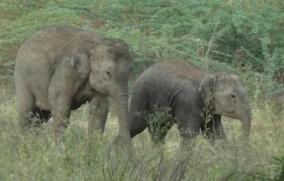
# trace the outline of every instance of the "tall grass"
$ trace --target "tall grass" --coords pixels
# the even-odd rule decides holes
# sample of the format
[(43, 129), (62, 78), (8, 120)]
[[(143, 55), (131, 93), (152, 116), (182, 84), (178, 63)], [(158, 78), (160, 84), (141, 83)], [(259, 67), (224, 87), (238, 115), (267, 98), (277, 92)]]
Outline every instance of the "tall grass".
[(181, 159), (181, 155), (179, 147), (179, 134), (176, 127), (172, 128), (168, 134), (166, 139), (166, 143), (163, 153), (153, 146), (147, 131), (133, 139), (134, 147), (135, 159), (130, 161), (120, 149), (113, 146), (112, 141), (116, 134), (117, 126), (117, 121), (115, 116), (111, 114), (108, 120), (106, 131), (103, 136), (88, 140), (86, 130), (88, 115), (87, 107), (83, 106), (80, 110), (73, 112), (71, 118), (71, 123), (66, 132), (64, 139), (61, 144), (55, 143), (50, 135), (50, 125), (47, 123), (35, 133), (21, 134), (17, 128), (16, 121), (15, 101), (13, 97), (9, 98), (4, 98), (2, 93), (0, 108), (0, 176), (1, 180), (270, 180), (281, 180), (283, 177), (283, 156), (284, 140), (283, 119), (276, 122), (271, 121), (271, 111), (269, 107), (260, 110), (257, 108), (253, 108), (252, 133), (249, 145), (244, 145), (239, 141), (240, 131), (240, 124), (238, 121), (225, 118), (224, 122), (225, 130), (229, 140), (228, 144), (222, 141), (218, 141), (214, 146), (210, 145), (207, 140), (200, 135), (196, 140), (196, 144), (192, 154), (189, 160)]

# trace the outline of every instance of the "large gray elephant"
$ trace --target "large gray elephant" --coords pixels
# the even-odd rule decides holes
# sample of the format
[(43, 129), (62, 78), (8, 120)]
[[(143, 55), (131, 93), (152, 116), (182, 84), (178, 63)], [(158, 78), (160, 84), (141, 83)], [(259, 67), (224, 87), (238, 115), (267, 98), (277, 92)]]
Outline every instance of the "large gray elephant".
[(47, 121), (52, 114), (53, 120), (53, 124), (56, 137), (61, 134), (64, 129), (67, 125), (70, 111), (76, 109), (86, 102), (89, 102), (89, 109), (90, 117), (88, 129), (91, 135), (94, 129), (103, 131), (109, 108), (109, 98), (113, 99), (115, 104), (119, 123), (119, 138), (124, 138), (130, 140), (127, 121), (128, 103), (128, 79), (133, 61), (126, 44), (123, 40), (106, 38), (100, 34), (92, 30), (86, 30), (69, 27), (58, 26), (47, 28), (36, 33), (22, 44), (18, 52), (16, 60), (15, 71), (16, 95), (18, 112), (20, 124), (22, 128), (28, 128), (32, 126), (32, 120), (35, 116), (41, 120), (38, 122)]
[[(238, 76), (232, 74), (222, 73), (206, 74), (192, 65), (184, 61), (166, 61), (153, 65), (141, 74), (135, 83), (131, 100), (130, 107), (129, 124), (131, 137), (133, 137), (141, 132), (148, 126), (153, 143), (164, 143), (166, 134), (175, 122), (176, 123), (182, 137), (182, 144), (189, 142), (195, 136), (201, 132), (213, 141), (216, 138), (226, 138), (221, 121), (221, 115), (232, 117), (240, 120), (242, 124), (243, 135), (247, 140), (250, 134), (251, 120), (250, 108), (245, 90)], [(153, 118), (156, 112), (167, 112), (169, 116), (159, 116), (159, 118)]]

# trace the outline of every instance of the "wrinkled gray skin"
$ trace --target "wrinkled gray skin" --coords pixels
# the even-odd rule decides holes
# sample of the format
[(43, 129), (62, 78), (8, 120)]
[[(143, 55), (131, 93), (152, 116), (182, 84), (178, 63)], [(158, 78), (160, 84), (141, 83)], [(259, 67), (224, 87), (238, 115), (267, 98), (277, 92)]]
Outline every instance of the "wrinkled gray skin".
[(129, 140), (127, 119), (128, 105), (128, 79), (132, 63), (132, 59), (129, 53), (127, 44), (123, 40), (105, 38), (101, 35), (91, 30), (84, 30), (67, 27), (50, 27), (36, 33), (23, 44), (20, 48), (16, 59), (15, 72), (16, 93), (19, 122), (23, 129), (32, 127), (32, 119), (37, 116), (41, 122), (47, 121), (51, 114), (54, 120), (53, 124), (56, 137), (62, 135), (62, 131), (67, 127), (70, 111), (76, 109), (86, 102), (89, 102), (90, 119), (88, 128), (90, 136), (95, 128), (103, 132), (109, 108), (109, 97), (114, 100), (120, 127), (119, 136)]
[[(164, 62), (153, 65), (140, 75), (135, 84), (131, 99), (129, 123), (131, 137), (133, 137), (141, 132), (148, 127), (154, 143), (164, 143), (166, 134), (175, 122), (176, 123), (182, 137), (182, 144), (190, 142), (191, 138), (195, 137), (200, 131), (213, 141), (216, 138), (226, 138), (222, 125), (221, 119), (221, 115), (239, 119), (242, 124), (243, 135), (247, 140), (250, 133), (251, 119), (250, 107), (247, 98), (245, 90), (237, 76), (235, 75), (223, 73), (210, 74), (206, 74), (190, 64), (184, 61), (164, 61)], [(167, 119), (163, 120), (158, 124), (150, 126), (152, 119), (148, 119), (150, 114), (156, 111), (165, 111), (166, 109), (171, 116)]]

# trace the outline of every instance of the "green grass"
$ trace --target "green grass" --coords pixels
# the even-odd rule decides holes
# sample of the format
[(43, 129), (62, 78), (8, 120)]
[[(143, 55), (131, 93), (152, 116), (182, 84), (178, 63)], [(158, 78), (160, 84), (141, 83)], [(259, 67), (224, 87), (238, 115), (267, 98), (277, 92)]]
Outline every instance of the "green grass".
[(274, 72), (284, 67), (283, 50), (284, 40), (282, 36), (283, 32), (283, 19), (284, 15), (282, 9), (284, 3), (280, 0), (266, 1), (258, 0), (244, 1), (216, 0), (208, 1), (204, 0), (182, 1), (156, 0), (148, 0), (139, 2), (131, 0), (70, 0), (50, 0), (46, 1), (26, 0), (1, 0), (0, 5), (0, 70), (1, 80), (10, 81), (13, 70), (14, 61), (18, 47), (24, 40), (36, 31), (45, 27), (56, 24), (64, 24), (87, 28), (93, 28), (109, 36), (122, 38), (130, 44), (135, 56), (135, 69), (137, 74), (150, 64), (161, 59), (174, 58), (190, 58), (197, 63), (201, 63), (208, 50), (210, 40), (212, 40), (208, 58), (214, 59), (233, 67), (235, 66), (234, 54), (236, 50), (241, 50), (246, 53), (242, 60), (250, 70), (259, 71), (271, 79)]
[(6, 98), (7, 94), (1, 91), (0, 118), (0, 176), (1, 180), (158, 180), (169, 180), (181, 176), (182, 180), (266, 180), (276, 178), (283, 162), (277, 161), (275, 157), (279, 159), (283, 156), (284, 140), (283, 120), (277, 120), (273, 122), (271, 119), (271, 111), (269, 107), (260, 110), (256, 106), (253, 110), (252, 131), (249, 145), (244, 145), (239, 141), (240, 133), (240, 125), (239, 121), (229, 119), (225, 117), (224, 124), (226, 133), (229, 139), (229, 145), (219, 141), (212, 147), (202, 136), (198, 136), (193, 153), (188, 161), (184, 164), (181, 160), (179, 145), (179, 134), (175, 126), (173, 127), (167, 136), (165, 150), (162, 156), (158, 149), (153, 148), (147, 130), (133, 140), (136, 160), (132, 161), (128, 160), (122, 152), (116, 152), (111, 143), (117, 133), (117, 121), (115, 115), (110, 114), (104, 135), (98, 138), (94, 137), (91, 141), (87, 139), (87, 133), (88, 108), (84, 106), (78, 110), (73, 112), (71, 118), (71, 123), (66, 131), (64, 141), (60, 144), (55, 143), (50, 135), (50, 125), (46, 124), (36, 133), (30, 133), (25, 135), (21, 134), (17, 128), (16, 119), (15, 100), (13, 96)]

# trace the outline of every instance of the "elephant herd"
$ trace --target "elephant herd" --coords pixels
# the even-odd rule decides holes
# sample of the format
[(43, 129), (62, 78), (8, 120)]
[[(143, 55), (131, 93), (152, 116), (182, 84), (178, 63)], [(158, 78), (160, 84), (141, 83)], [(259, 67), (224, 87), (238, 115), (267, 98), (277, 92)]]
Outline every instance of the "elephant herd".
[[(128, 106), (128, 82), (133, 62), (133, 58), (126, 43), (122, 40), (118, 39), (107, 38), (94, 31), (67, 27), (54, 26), (39, 31), (25, 41), (18, 51), (15, 66), (15, 73), (16, 95), (19, 124), (22, 131), (27, 132), (33, 127), (47, 121), (52, 116), (52, 124), (55, 138), (61, 137), (68, 123), (71, 110), (76, 109), (88, 101), (89, 110), (88, 134), (91, 135), (95, 132), (103, 132), (109, 111), (110, 99), (114, 104), (119, 123), (119, 130), (117, 139), (123, 143), (131, 143), (131, 138), (148, 128), (153, 142), (158, 143), (164, 142), (167, 133), (173, 124), (177, 124), (180, 134), (184, 141), (190, 140), (200, 133), (211, 139), (220, 138), (226, 139), (221, 120), (222, 115), (241, 120), (243, 136), (247, 140), (250, 133), (251, 121), (251, 114), (248, 99), (244, 88), (238, 76), (226, 73), (219, 73), (209, 74), (203, 72), (186, 61), (174, 60), (157, 63), (147, 69), (139, 76), (134, 85), (132, 92), (130, 104)], [(163, 119), (159, 120), (159, 124), (152, 124), (151, 116), (156, 112), (166, 112), (169, 116)]]

